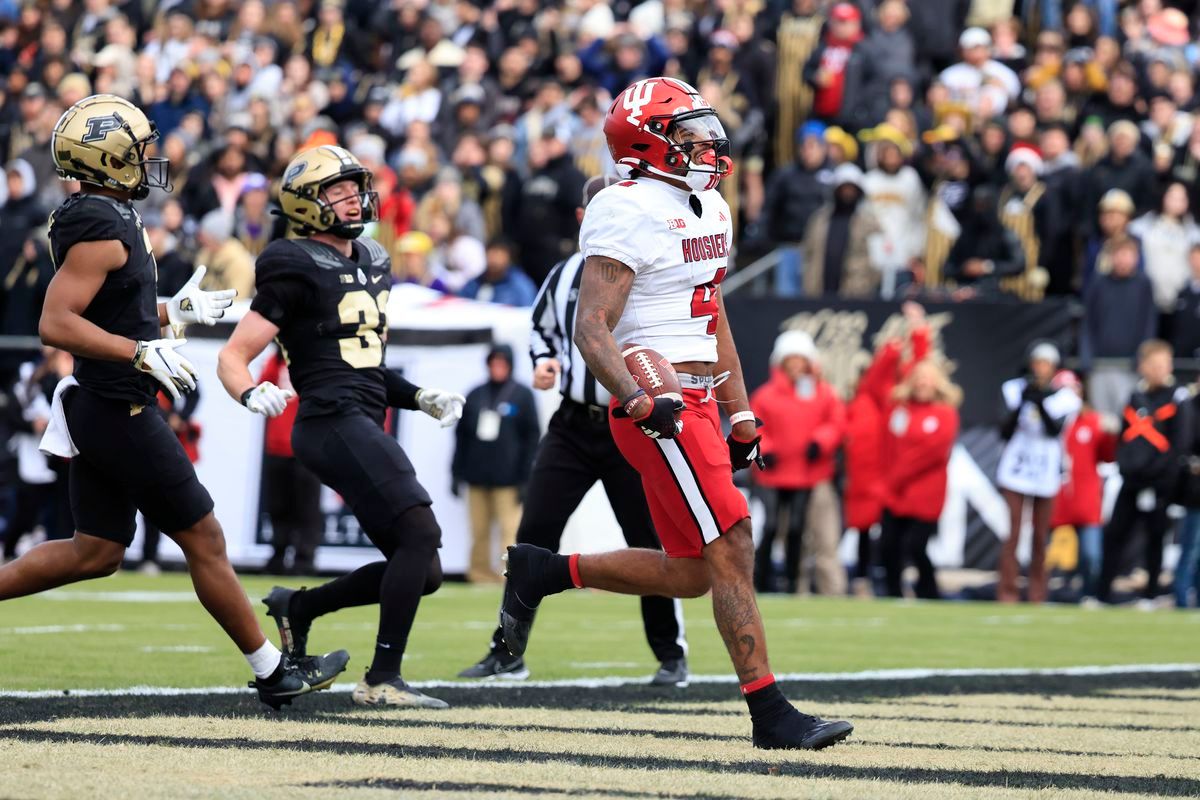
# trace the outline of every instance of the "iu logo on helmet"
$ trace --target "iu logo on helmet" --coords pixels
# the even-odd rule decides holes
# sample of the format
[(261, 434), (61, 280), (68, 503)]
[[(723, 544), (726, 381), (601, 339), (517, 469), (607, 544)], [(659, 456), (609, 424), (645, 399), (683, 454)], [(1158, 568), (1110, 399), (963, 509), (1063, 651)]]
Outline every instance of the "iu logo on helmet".
[(122, 122), (116, 113), (105, 116), (91, 117), (86, 121), (87, 129), (81, 139), (82, 144), (105, 139), (109, 133), (122, 128)]

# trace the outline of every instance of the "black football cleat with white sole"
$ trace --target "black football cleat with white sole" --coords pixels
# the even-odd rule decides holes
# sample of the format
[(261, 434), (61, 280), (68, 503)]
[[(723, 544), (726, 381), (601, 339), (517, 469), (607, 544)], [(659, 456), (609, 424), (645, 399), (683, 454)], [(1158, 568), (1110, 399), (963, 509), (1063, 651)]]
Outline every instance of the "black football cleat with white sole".
[(510, 654), (515, 657), (521, 657), (526, 650), (537, 608), (544, 596), (539, 579), (544, 562), (555, 555), (548, 550), (530, 544), (518, 544), (507, 548), (506, 582), (500, 614), (500, 623), (503, 633), (503, 641)]
[(268, 614), (275, 622), (279, 631), (282, 651), (294, 658), (306, 658), (307, 637), (313, 621), (300, 618), (291, 613), (291, 601), (298, 590), (275, 586), (262, 602), (267, 606)]
[(801, 713), (789, 704), (786, 711), (764, 721), (753, 723), (753, 745), (760, 749), (781, 749), (820, 750), (843, 741), (853, 732), (853, 726), (847, 721), (827, 721), (817, 717)]
[(261, 701), (278, 711), (284, 705), (290, 705), (296, 697), (329, 688), (339, 674), (345, 670), (349, 660), (349, 653), (343, 649), (321, 656), (312, 656), (296, 659), (284, 654), (282, 673), (275, 680), (259, 679), (249, 682), (249, 687), (257, 690)]
[(522, 657), (515, 657), (504, 651), (499, 650), (490, 652), (479, 662), (465, 669), (458, 674), (459, 678), (473, 679), (518, 681), (527, 679), (530, 673)]

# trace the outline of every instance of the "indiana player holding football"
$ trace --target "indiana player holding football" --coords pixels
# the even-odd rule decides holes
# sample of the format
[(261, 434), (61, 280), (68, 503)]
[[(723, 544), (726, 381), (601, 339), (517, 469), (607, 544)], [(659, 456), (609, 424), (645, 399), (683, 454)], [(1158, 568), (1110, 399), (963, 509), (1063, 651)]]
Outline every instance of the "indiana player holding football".
[(391, 282), (390, 258), (382, 246), (370, 238), (359, 238), (365, 223), (377, 218), (377, 200), (370, 173), (348, 150), (324, 145), (299, 153), (287, 167), (279, 193), (282, 211), (303, 238), (272, 241), (256, 261), (256, 297), (220, 355), (218, 373), (227, 391), (253, 412), (272, 417), (282, 413), (293, 393), (268, 382), (256, 383), (247, 366), (274, 340), (280, 341), (300, 403), (292, 438), (295, 457), (342, 497), (386, 560), (371, 563), (314, 589), (297, 591), (276, 587), (264, 601), (279, 627), (287, 652), (303, 657), (312, 620), (341, 608), (380, 603), (380, 615), (375, 654), (368, 673), (351, 694), (355, 704), (442, 708), (448, 704), (409, 687), (401, 677), (401, 662), (421, 596), (435, 591), (441, 585), (440, 528), (430, 507), (432, 502), (402, 448), (382, 427), (388, 407), (423, 411), (448, 426), (461, 417), (464, 398), (456, 393), (418, 388), (384, 365), (387, 329), (386, 308)]
[[(619, 95), (609, 109), (604, 129), (610, 152), (625, 180), (600, 192), (585, 211), (579, 246), (586, 259), (580, 290), (575, 342), (592, 371), (613, 396), (611, 430), (624, 457), (640, 472), (655, 526), (665, 550), (629, 549), (593, 555), (560, 555), (526, 544), (509, 549), (506, 593), (501, 615), (506, 645), (515, 656), (524, 653), (535, 610), (543, 597), (572, 588), (592, 587), (626, 594), (695, 597), (712, 590), (714, 616), (736, 670), (753, 721), (753, 743), (759, 748), (822, 749), (846, 738), (853, 731), (849, 722), (824, 720), (798, 712), (780, 693), (768, 663), (766, 641), (753, 587), (754, 550), (747, 501), (733, 484), (732, 473), (757, 461), (759, 437), (720, 292), (732, 236), (729, 208), (715, 188), (733, 169), (728, 140), (715, 113), (692, 86), (673, 78), (654, 78), (636, 82)], [(632, 343), (651, 348), (672, 362), (683, 388), (683, 401), (644, 393), (629, 372), (621, 350)], [(728, 410), (733, 432), (725, 442), (721, 439), (718, 403)]]
[(176, 398), (196, 386), (194, 370), (178, 349), (186, 340), (160, 338), (168, 325), (177, 331), (190, 322), (213, 326), (232, 302), (233, 291), (207, 292), (200, 289), (203, 266), (170, 301), (157, 299), (157, 264), (134, 201), (144, 199), (153, 187), (169, 189), (168, 160), (147, 153), (159, 136), (156, 127), (137, 106), (115, 95), (93, 95), (73, 104), (56, 123), (50, 143), (58, 176), (79, 181), (82, 187), (49, 216), (49, 238), (55, 274), (47, 289), (39, 326), (42, 341), (76, 356), (75, 375), (62, 380), (55, 392), (50, 424), (41, 445), (43, 452), (70, 458), (69, 491), (75, 533), (73, 539), (45, 542), (0, 569), (0, 601), (115, 573), (134, 537), (136, 511), (174, 540), (183, 551), (198, 599), (242, 652), (257, 678), (251, 683), (262, 701), (277, 708), (304, 694), (330, 686), (348, 662), (345, 650), (310, 658), (289, 658), (267, 640), (227, 557), (222, 529), (213, 513), (214, 505), (179, 441), (155, 406), (160, 387)]

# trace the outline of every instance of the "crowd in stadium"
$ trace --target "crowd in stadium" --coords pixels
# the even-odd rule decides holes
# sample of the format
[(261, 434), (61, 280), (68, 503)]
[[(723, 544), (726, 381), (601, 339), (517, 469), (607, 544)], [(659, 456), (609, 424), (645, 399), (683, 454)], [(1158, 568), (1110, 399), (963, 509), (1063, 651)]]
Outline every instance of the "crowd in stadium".
[[(692, 82), (717, 111), (730, 137), (737, 172), (720, 186), (735, 215), (739, 258), (775, 251), (771, 291), (780, 296), (1040, 302), (1047, 297), (1073, 297), (1083, 308), (1077, 353), (1042, 352), (1000, 421), (1010, 443), (1020, 440), (1027, 400), (1055, 434), (1086, 417), (1045, 408), (1063, 390), (1078, 398), (1077, 382), (1057, 370), (1073, 354), (1088, 373), (1089, 422), (1097, 440), (1108, 436), (1139, 382), (1155, 358), (1200, 356), (1200, 229), (1191, 210), (1200, 200), (1200, 125), (1196, 125), (1196, 2), (1156, 0), (789, 0), (620, 0), (397, 0), (206, 0), (154, 3), (138, 0), (0, 0), (0, 231), (0, 334), (36, 336), (41, 297), (52, 274), (46, 243), (46, 214), (75, 188), (56, 176), (48, 139), (64, 108), (92, 93), (111, 92), (144, 107), (162, 135), (158, 151), (171, 160), (173, 191), (153, 190), (140, 207), (159, 264), (160, 296), (173, 295), (200, 262), (209, 266), (205, 286), (253, 294), (255, 257), (286, 225), (270, 211), (283, 168), (299, 150), (325, 143), (343, 144), (373, 172), (382, 215), (368, 232), (391, 251), (394, 279), (478, 300), (528, 307), (552, 266), (576, 250), (584, 180), (612, 169), (602, 129), (613, 95), (636, 79), (664, 74)], [(854, 486), (841, 498), (811, 489), (830, 485), (839, 444), (851, 464), (853, 446), (832, 433), (778, 459), (759, 481), (809, 521), (819, 591), (845, 592), (845, 574), (819, 566), (834, 552), (843, 526), (853, 528)], [(894, 386), (933, 393), (951, 408), (954, 391), (943, 374), (916, 380), (893, 363), (881, 383), (842, 400), (819, 388), (819, 353), (793, 338), (778, 357), (799, 356), (808, 366), (779, 380), (812, 379), (811, 397), (845, 406), (839, 414), (890, 413)], [(888, 589), (899, 593), (898, 563), (917, 561), (921, 596), (938, 594), (924, 547), (940, 511), (903, 505), (880, 510), (905, 530), (885, 539)], [(1089, 529), (1086, 594), (1102, 598), (1098, 499), (1072, 523)], [(1016, 517), (1028, 497), (1039, 533), (1049, 525), (1052, 487), (1004, 487)], [(1149, 516), (1159, 545), (1167, 526), (1163, 491), (1157, 498), (1121, 497), (1121, 517)], [(1197, 558), (1200, 519), (1189, 516), (1182, 565)], [(1002, 557), (1000, 596), (1015, 592), (1015, 550)], [(24, 385), (63, 371), (56, 357), (26, 369)], [(803, 482), (778, 482), (779, 465), (793, 457)], [(63, 507), (62, 494), (46, 488), (36, 502)], [(1171, 441), (1173, 466), (1196, 448)], [(185, 436), (188, 411), (180, 407), (171, 422)], [(785, 587), (794, 590), (799, 579), (789, 558)], [(38, 485), (62, 483), (52, 464)], [(1127, 478), (1156, 464), (1120, 465)]]

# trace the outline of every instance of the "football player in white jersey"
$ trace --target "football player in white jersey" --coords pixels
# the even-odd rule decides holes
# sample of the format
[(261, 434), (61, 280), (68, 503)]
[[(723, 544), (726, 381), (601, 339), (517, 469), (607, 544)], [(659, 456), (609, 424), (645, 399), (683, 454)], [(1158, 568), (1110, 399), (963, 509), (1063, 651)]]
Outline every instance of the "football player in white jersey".
[[(714, 111), (692, 86), (670, 77), (636, 81), (618, 96), (608, 111), (604, 132), (623, 181), (600, 192), (586, 210), (579, 243), (586, 260), (580, 289), (575, 341), (590, 369), (613, 396), (611, 430), (624, 457), (640, 472), (655, 526), (666, 552), (632, 549), (592, 555), (559, 555), (527, 544), (509, 548), (507, 583), (501, 617), (507, 647), (515, 656), (524, 653), (535, 609), (545, 595), (585, 586), (628, 594), (694, 597), (712, 591), (714, 615), (750, 709), (755, 747), (820, 750), (849, 736), (853, 726), (800, 713), (781, 695), (768, 663), (765, 636), (753, 589), (754, 550), (747, 502), (731, 481), (733, 472), (758, 461), (759, 437), (720, 292), (732, 236), (729, 208), (715, 188), (733, 169), (728, 140)], [(657, 350), (673, 364), (683, 388), (683, 402), (642, 392), (626, 369), (622, 347), (635, 343)], [(722, 441), (718, 403), (728, 411), (733, 433)]]

